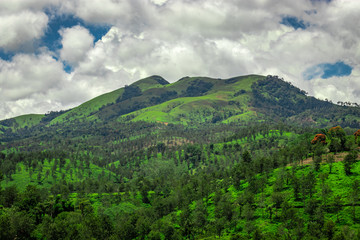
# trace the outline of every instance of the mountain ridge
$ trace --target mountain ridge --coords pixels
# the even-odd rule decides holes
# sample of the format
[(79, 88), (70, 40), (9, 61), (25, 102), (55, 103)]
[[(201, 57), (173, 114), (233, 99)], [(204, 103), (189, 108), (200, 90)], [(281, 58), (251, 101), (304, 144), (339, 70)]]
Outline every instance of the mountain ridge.
[(135, 82), (130, 85), (101, 95), (83, 103), (76, 107), (65, 111), (53, 112), (46, 114), (28, 114), (0, 121), (0, 134), (6, 132), (8, 128), (14, 131), (24, 128), (28, 128), (40, 125), (45, 126), (61, 124), (68, 124), (72, 122), (118, 122), (137, 121), (160, 122), (179, 124), (227, 123), (234, 122), (243, 123), (255, 121), (285, 121), (311, 125), (316, 125), (321, 127), (329, 125), (333, 122), (341, 122), (343, 126), (359, 127), (360, 109), (355, 107), (341, 106), (317, 99), (306, 95), (306, 92), (275, 76), (246, 75), (225, 79), (202, 77), (184, 77), (173, 83), (169, 82), (160, 76), (154, 75)]

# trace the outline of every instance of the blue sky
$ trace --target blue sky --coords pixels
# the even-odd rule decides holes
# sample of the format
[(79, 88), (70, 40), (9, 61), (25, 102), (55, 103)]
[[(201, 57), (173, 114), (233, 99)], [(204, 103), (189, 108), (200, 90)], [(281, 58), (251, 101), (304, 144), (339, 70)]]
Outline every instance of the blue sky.
[[(66, 14), (57, 14), (45, 9), (44, 13), (45, 12), (49, 19), (48, 24), (43, 36), (39, 39), (34, 42), (34, 47), (38, 48), (45, 47), (54, 52), (58, 51), (62, 47), (61, 40), (61, 36), (59, 31), (64, 28), (70, 28), (78, 25), (88, 29), (90, 33), (94, 36), (94, 43), (101, 39), (110, 29), (112, 25), (106, 24), (97, 24), (87, 23), (80, 18), (70, 13)], [(5, 60), (10, 60), (15, 54), (19, 54), (21, 52), (27, 52), (22, 50), (10, 51), (6, 51), (6, 49), (0, 49), (0, 57)]]
[(333, 77), (339, 77), (350, 76), (353, 68), (349, 65), (341, 61), (339, 61), (335, 63), (324, 63), (318, 64), (307, 69), (304, 73), (304, 79), (306, 80), (310, 80), (318, 78), (325, 79), (327, 79)]
[(303, 22), (305, 21), (294, 16), (284, 16), (281, 21), (280, 23), (287, 26), (293, 27), (295, 30), (299, 28), (301, 29), (305, 29), (309, 27), (310, 25), (309, 23)]
[(71, 14), (55, 15), (51, 15), (51, 13), (47, 12), (50, 19), (47, 30), (46, 29), (45, 34), (41, 39), (40, 46), (44, 46), (48, 48), (52, 51), (58, 51), (61, 47), (61, 37), (59, 33), (60, 29), (65, 28), (70, 28), (79, 25), (85, 28), (87, 28), (94, 37), (94, 42), (96, 42), (104, 36), (109, 30), (111, 26), (103, 24), (93, 24), (84, 22), (83, 20)]
[(123, 0), (119, 1), (105, 0), (15, 0), (11, 1), (0, 1), (0, 119), (28, 113), (38, 113), (71, 108), (99, 95), (116, 89), (150, 75), (161, 75), (171, 83), (185, 76), (207, 76), (217, 78), (226, 78), (248, 74), (277, 75), (319, 98), (327, 98), (336, 101), (357, 101), (360, 87), (359, 72), (360, 45), (358, 40), (360, 36), (357, 25), (352, 23), (359, 22), (360, 1), (328, 0), (279, 1), (269, 0), (229, 0), (225, 1), (209, 0), (188, 1), (176, 0)]

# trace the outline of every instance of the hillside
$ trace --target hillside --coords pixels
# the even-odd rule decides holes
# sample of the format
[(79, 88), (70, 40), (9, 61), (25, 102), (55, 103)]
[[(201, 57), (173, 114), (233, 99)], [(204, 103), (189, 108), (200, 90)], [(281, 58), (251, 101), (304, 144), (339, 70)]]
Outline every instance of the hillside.
[(305, 92), (274, 76), (265, 77), (256, 75), (251, 75), (226, 79), (216, 79), (201, 77), (185, 77), (174, 83), (170, 84), (164, 79), (159, 76), (152, 76), (141, 80), (125, 87), (95, 98), (75, 108), (66, 111), (54, 112), (44, 115), (27, 115), (11, 119), (0, 121), (0, 131), (9, 133), (9, 129), (15, 131), (22, 128), (51, 126), (56, 124), (67, 125), (77, 122), (132, 122), (136, 121), (157, 122), (191, 125), (202, 123), (228, 123), (232, 122), (246, 124), (250, 122), (259, 122), (263, 121), (272, 122), (290, 122), (305, 125), (321, 127), (331, 126), (337, 123), (343, 126), (359, 127), (360, 109), (356, 107), (339, 106), (334, 104), (307, 96)]
[[(11, 239), (15, 236), (26, 239), (53, 239), (66, 238), (89, 239), (136, 239), (140, 238), (157, 239), (270, 239), (279, 238), (285, 234), (290, 237), (325, 239), (352, 239), (359, 234), (360, 164), (354, 135), (349, 135), (341, 128), (314, 130), (283, 125), (260, 124), (243, 127), (232, 124), (193, 129), (189, 132), (182, 125), (176, 126), (138, 124), (134, 122), (128, 125), (132, 130), (117, 132), (113, 135), (101, 138), (91, 134), (91, 130), (80, 138), (60, 134), (57, 139), (42, 139), (41, 146), (27, 142), (9, 142), (0, 154), (1, 178), (0, 203), (3, 207), (0, 212), (1, 239)], [(314, 135), (320, 132), (326, 133), (326, 144), (314, 142)], [(329, 152), (337, 142), (341, 143), (335, 152)], [(335, 162), (340, 157), (343, 162)], [(309, 158), (314, 160), (307, 165)], [(355, 130), (345, 129), (351, 133)]]
[(360, 207), (359, 108), (336, 105), (307, 96), (305, 92), (275, 76), (251, 75), (227, 79), (217, 79), (202, 77), (185, 77), (171, 84), (159, 76), (152, 76), (93, 99), (73, 109), (40, 115), (27, 115), (0, 121), (0, 239), (220, 239), (358, 239), (359, 232)]

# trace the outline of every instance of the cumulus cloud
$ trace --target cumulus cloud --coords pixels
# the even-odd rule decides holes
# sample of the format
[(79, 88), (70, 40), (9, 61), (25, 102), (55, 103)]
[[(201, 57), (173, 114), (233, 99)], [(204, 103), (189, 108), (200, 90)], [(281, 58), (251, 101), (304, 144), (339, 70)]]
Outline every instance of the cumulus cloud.
[(42, 12), (33, 12), (25, 10), (17, 14), (1, 15), (0, 18), (0, 48), (2, 48), (6, 51), (12, 51), (17, 50), (22, 47), (26, 47), (31, 46), (33, 40), (38, 39), (43, 35), (46, 28), (48, 22), (48, 18), (46, 14)]
[(44, 9), (46, 7), (59, 4), (59, 0), (13, 0), (9, 1), (0, 1), (0, 13), (5, 13), (7, 14), (13, 12), (13, 13), (18, 12), (24, 11), (25, 10), (36, 11), (40, 11)]
[(77, 65), (81, 61), (82, 61), (87, 52), (92, 48), (93, 44), (94, 38), (86, 28), (79, 26), (74, 26), (76, 27), (68, 28), (60, 30), (60, 34), (62, 38), (62, 48), (60, 51), (60, 55), (61, 59), (73, 65)]
[[(56, 52), (39, 56), (31, 55), (15, 57), (11, 62), (1, 61), (0, 76), (9, 76), (15, 79), (21, 75), (27, 59), (43, 67), (45, 56), (50, 57), (47, 64), (57, 69), (57, 81), (50, 80), (40, 89), (34, 75), (27, 82), (35, 81), (33, 90), (21, 89), (17, 92), (12, 93), (13, 86), (3, 84), (7, 78), (3, 77), (1, 88), (11, 90), (1, 98), (18, 113), (29, 104), (43, 109), (52, 105), (59, 109), (74, 105), (84, 100), (129, 84), (143, 77), (155, 74), (161, 75), (171, 82), (185, 76), (199, 75), (224, 78), (246, 74), (278, 75), (300, 87), (316, 97), (332, 99), (336, 101), (343, 99), (354, 101), (360, 97), (359, 85), (360, 29), (354, 22), (360, 21), (360, 2), (343, 0), (321, 1), (308, 0), (300, 1), (286, 0), (282, 1), (264, 0), (243, 1), (235, 0), (220, 1), (216, 0), (98, 0), (92, 1), (78, 0), (20, 0), (1, 2), (0, 7), (3, 19), (26, 19), (25, 14), (43, 16), (43, 9), (51, 6), (55, 14), (69, 14), (81, 19), (88, 24), (104, 24), (112, 26), (107, 34), (94, 43), (94, 34), (84, 27), (77, 26), (64, 28), (60, 31), (62, 47)], [(0, 46), (4, 49), (17, 49), (21, 46), (41, 37), (48, 21), (46, 15), (43, 21), (37, 21), (28, 29), (14, 27), (11, 32), (23, 39), (16, 42), (16, 37), (0, 38)], [(316, 70), (321, 64), (343, 62), (353, 68), (350, 76), (333, 76), (322, 80), (323, 69)], [(284, 17), (297, 20), (304, 27), (295, 27), (291, 24), (284, 24)], [(61, 69), (64, 62), (73, 66), (71, 74), (67, 74)], [(313, 69), (315, 74), (306, 80), (307, 69)], [(17, 27), (21, 20), (7, 20)], [(6, 109), (0, 106), (0, 118)], [(7, 32), (6, 25), (0, 20), (0, 24)], [(58, 56), (58, 60), (52, 59), (50, 55)]]
[(58, 87), (65, 77), (62, 68), (62, 64), (58, 62), (50, 56), (45, 54), (36, 56), (34, 55), (18, 54), (10, 61), (0, 61), (0, 84), (2, 88), (0, 91), (0, 100), (18, 100), (24, 98), (28, 98), (32, 96), (32, 94), (39, 93), (46, 93), (49, 89)]
[(167, 2), (169, 1), (167, 0), (149, 0), (156, 5), (161, 6), (163, 5)]
[(63, 0), (60, 4), (61, 11), (67, 13), (72, 13), (88, 22), (101, 23), (114, 23), (123, 20), (127, 20), (131, 18), (133, 13), (131, 7), (131, 1), (115, 0), (94, 0), (90, 1), (84, 0)]
[(83, 100), (90, 96), (84, 97), (84, 93), (80, 91), (82, 88), (76, 84), (72, 84), (69, 80), (69, 76), (63, 71), (62, 63), (57, 61), (50, 55), (44, 53), (39, 55), (27, 54), (18, 54), (10, 61), (0, 60), (0, 115), (2, 119), (5, 118), (27, 113), (44, 113), (50, 110), (56, 110), (67, 107), (72, 107), (81, 99)]

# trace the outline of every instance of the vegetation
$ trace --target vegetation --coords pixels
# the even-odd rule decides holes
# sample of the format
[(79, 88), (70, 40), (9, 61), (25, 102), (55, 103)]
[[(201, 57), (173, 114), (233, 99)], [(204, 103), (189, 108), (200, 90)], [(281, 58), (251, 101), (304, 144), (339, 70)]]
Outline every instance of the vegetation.
[(171, 85), (159, 76), (153, 76), (116, 91), (99, 97), (68, 111), (55, 112), (37, 116), (25, 116), (1, 122), (0, 143), (0, 239), (236, 239), (358, 239), (360, 235), (360, 165), (358, 153), (360, 127), (357, 120), (358, 107), (340, 106), (308, 97), (306, 93), (274, 76), (262, 77), (253, 75), (224, 80), (205, 78), (184, 78)]

